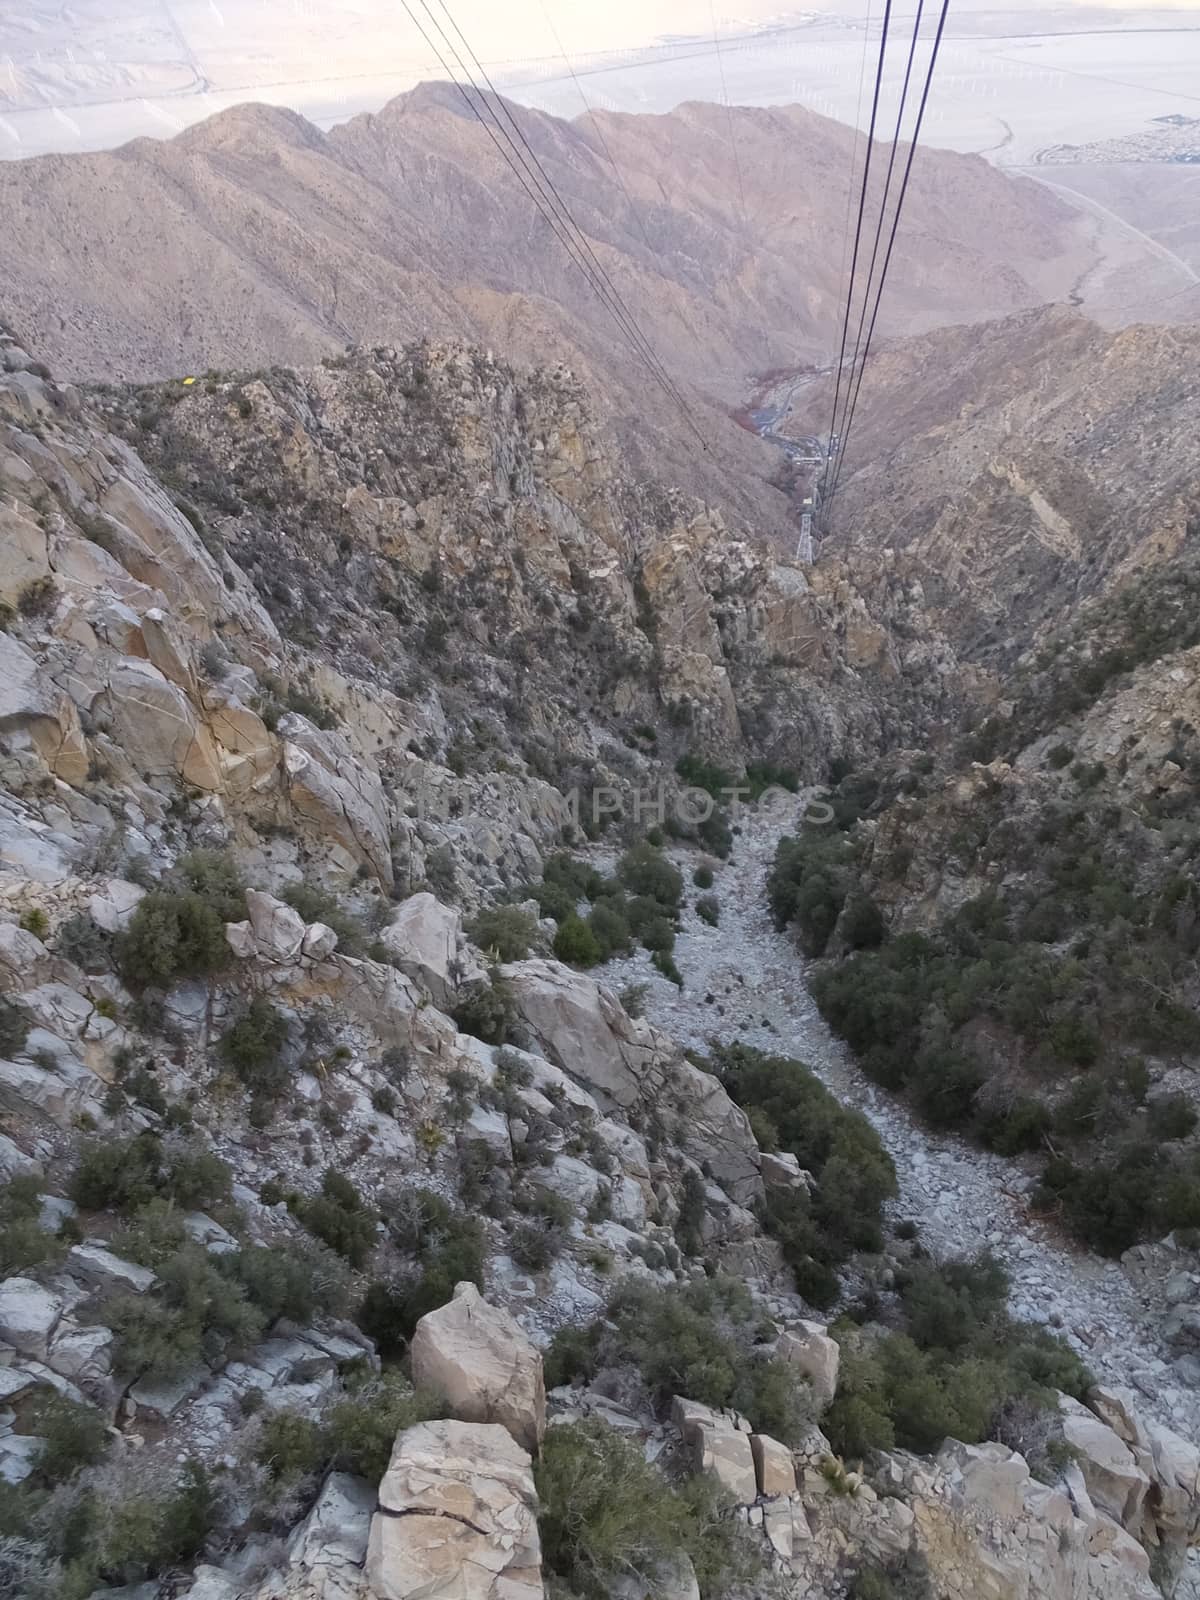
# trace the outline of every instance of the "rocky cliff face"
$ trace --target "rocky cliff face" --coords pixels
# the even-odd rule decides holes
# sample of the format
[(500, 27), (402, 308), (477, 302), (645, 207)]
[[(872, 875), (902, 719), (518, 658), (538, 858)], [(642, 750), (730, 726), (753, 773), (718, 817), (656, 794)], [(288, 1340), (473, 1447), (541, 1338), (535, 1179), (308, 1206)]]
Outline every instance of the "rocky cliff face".
[[(54, 369), (74, 379), (156, 379), (216, 368), (311, 364), (354, 343), (404, 344), (423, 336), (496, 345), (512, 358), (544, 365), (568, 357), (618, 430), (623, 452), (637, 465), (769, 530), (786, 526), (786, 507), (766, 486), (773, 453), (729, 422), (726, 409), (743, 403), (750, 373), (828, 355), (842, 294), (840, 253), (853, 141), (849, 130), (796, 107), (767, 110), (688, 105), (665, 117), (603, 116), (570, 123), (512, 105), (509, 109), (620, 294), (699, 418), (708, 450), (630, 352), (602, 304), (455, 88), (429, 84), (328, 134), (280, 108), (240, 106), (169, 141), (140, 140), (115, 153), (3, 163), (0, 205), (8, 221), (0, 247), (8, 315)], [(900, 332), (1009, 311), (1067, 291), (1093, 257), (1076, 215), (1040, 186), (1004, 177), (982, 160), (933, 151), (914, 171), (885, 314)], [(730, 116), (742, 170), (731, 161)]]
[[(1064, 308), (1047, 307), (974, 330), (944, 330), (919, 341), (900, 341), (872, 356), (836, 506), (831, 548), (878, 560), (884, 551), (922, 583), (925, 599), (962, 653), (996, 666), (1004, 674), (1042, 632), (1053, 633), (1080, 603), (1178, 554), (1193, 533), (1200, 499), (1195, 448), (1197, 334), (1191, 329), (1136, 326), (1111, 334)], [(813, 417), (827, 415), (827, 401), (816, 392), (792, 425), (803, 433)]]
[[(0, 664), (0, 1056), (0, 1478), (0, 1578), (14, 1594), (78, 1596), (129, 1583), (204, 1599), (541, 1594), (549, 1581), (639, 1593), (768, 1582), (787, 1593), (894, 1582), (918, 1593), (1145, 1600), (1174, 1586), (1195, 1531), (1196, 1452), (1121, 1396), (1089, 1391), (1075, 1359), (1032, 1337), (1039, 1427), (1017, 1439), (1049, 1484), (1010, 1445), (948, 1443), (937, 1457), (854, 1447), (870, 1349), (887, 1349), (920, 1253), (882, 1218), (891, 1167), (871, 1135), (790, 1061), (783, 1081), (809, 1084), (802, 1160), (726, 1075), (643, 1018), (644, 990), (596, 981), (599, 933), (628, 916), (666, 984), (682, 883), (647, 834), (638, 792), (740, 775), (795, 784), (824, 774), (833, 751), (878, 749), (954, 713), (965, 683), (911, 585), (830, 562), (808, 571), (777, 562), (706, 509), (620, 470), (596, 443), (582, 390), (565, 370), (522, 378), (484, 353), (453, 345), (359, 351), (312, 369), (82, 393), (52, 379), (8, 336), (0, 346)], [(561, 1530), (608, 1525), (586, 1498), (597, 1480), (656, 1516), (631, 1561)], [(701, 878), (732, 840), (671, 816), (676, 859)], [(966, 1418), (969, 1385), (1015, 1383), (912, 1347)], [(863, 1298), (847, 1360), (814, 1311), (843, 1292)], [(596, 825), (563, 806), (568, 791), (607, 794)], [(827, 1243), (853, 1213), (868, 1256)], [(999, 1307), (987, 1337), (1018, 1339)], [(869, 1454), (868, 1477), (837, 1455)]]

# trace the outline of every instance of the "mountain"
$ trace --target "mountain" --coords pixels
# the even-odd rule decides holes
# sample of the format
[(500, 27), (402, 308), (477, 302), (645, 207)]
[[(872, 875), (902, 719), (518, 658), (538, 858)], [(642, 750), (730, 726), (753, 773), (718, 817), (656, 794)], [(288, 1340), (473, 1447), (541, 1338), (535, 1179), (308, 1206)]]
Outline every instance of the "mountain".
[[(904, 570), (919, 575), (925, 599), (960, 651), (1004, 670), (1049, 627), (1057, 627), (1080, 603), (1179, 553), (1200, 515), (1200, 467), (1195, 448), (1195, 423), (1200, 410), (1200, 333), (1191, 328), (1134, 325), (1113, 334), (1065, 308), (1046, 307), (970, 329), (941, 329), (919, 339), (893, 341), (872, 354), (835, 503), (827, 549), (866, 556), (888, 550)], [(787, 426), (800, 436), (828, 415), (828, 379), (804, 392)]]
[[(568, 122), (516, 106), (505, 107), (584, 231), (600, 262), (696, 411), (709, 451), (639, 363), (487, 134), (449, 84), (432, 84), (324, 135), (295, 114), (261, 106), (238, 107), (167, 141), (140, 140), (114, 152), (0, 165), (0, 266), (6, 312), (30, 345), (67, 377), (148, 380), (198, 371), (312, 362), (353, 342), (393, 344), (424, 336), (478, 339), (523, 362), (569, 361), (613, 421), (631, 462), (776, 531), (787, 523), (783, 500), (765, 486), (774, 456), (726, 419), (745, 399), (749, 374), (828, 357), (836, 339), (846, 251), (847, 191), (856, 144), (852, 130), (792, 106), (767, 110), (688, 104), (667, 116), (604, 115)], [(1003, 176), (981, 159), (928, 150), (915, 165), (887, 297), (887, 330), (905, 332), (995, 315), (1064, 295), (1093, 256), (1076, 215), (1039, 185)]]

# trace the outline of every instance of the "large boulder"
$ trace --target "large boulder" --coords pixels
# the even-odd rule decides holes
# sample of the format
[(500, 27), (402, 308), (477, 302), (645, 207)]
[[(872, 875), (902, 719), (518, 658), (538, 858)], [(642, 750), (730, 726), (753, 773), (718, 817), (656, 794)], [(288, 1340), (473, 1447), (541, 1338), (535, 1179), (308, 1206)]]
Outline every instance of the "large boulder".
[(508, 1429), (516, 1441), (535, 1454), (544, 1435), (546, 1406), (542, 1357), (509, 1313), (486, 1302), (473, 1283), (463, 1282), (456, 1286), (453, 1299), (419, 1320), (411, 1344), (411, 1371), (415, 1385), (441, 1393), (454, 1417), (467, 1422), (499, 1423)]
[(1131, 1449), (1111, 1427), (1076, 1402), (1061, 1397), (1063, 1437), (1072, 1450), (1094, 1504), (1135, 1536), (1142, 1526), (1146, 1498), (1150, 1488), (1150, 1477), (1138, 1464)]
[(740, 1418), (728, 1413), (715, 1411), (698, 1402), (676, 1397), (672, 1405), (672, 1418), (692, 1453), (693, 1469), (710, 1477), (738, 1504), (749, 1505), (757, 1499), (759, 1479), (748, 1425)]
[(21, 1354), (39, 1361), (45, 1361), (52, 1336), (64, 1312), (63, 1299), (30, 1279), (17, 1276), (0, 1283), (0, 1338)]
[(379, 939), (402, 972), (421, 985), (440, 1009), (452, 1009), (463, 985), (486, 980), (487, 972), (466, 944), (461, 915), (457, 910), (444, 905), (432, 893), (422, 892), (411, 896), (400, 904), (391, 921), (379, 934)]
[(379, 1507), (372, 1521), (365, 1572), (369, 1585), (381, 1600), (542, 1600), (540, 1550), (531, 1459), (504, 1426), (447, 1420), (420, 1424), (399, 1435), (379, 1491)]
[(828, 1334), (825, 1326), (814, 1322), (801, 1321), (781, 1334), (777, 1346), (777, 1355), (801, 1371), (810, 1382), (818, 1408), (822, 1410), (831, 1403), (836, 1393), (840, 1361), (840, 1346)]

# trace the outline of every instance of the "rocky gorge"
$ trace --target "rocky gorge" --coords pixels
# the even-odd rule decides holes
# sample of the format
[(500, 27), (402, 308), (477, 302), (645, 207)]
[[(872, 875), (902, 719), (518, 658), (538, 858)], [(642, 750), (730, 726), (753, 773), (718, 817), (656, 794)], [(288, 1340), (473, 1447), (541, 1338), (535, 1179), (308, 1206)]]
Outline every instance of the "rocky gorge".
[[(1132, 1597), (1191, 1593), (1198, 1487), (1194, 1360), (1167, 1336), (1195, 1296), (1197, 1254), (1183, 1233), (1104, 1262), (1029, 1214), (1027, 1169), (928, 1130), (868, 1081), (819, 1020), (792, 937), (771, 927), (763, 885), (777, 845), (836, 762), (904, 750), (990, 695), (926, 613), (920, 580), (868, 562), (780, 563), (681, 492), (627, 476), (608, 455), (571, 373), (518, 374), (485, 352), (451, 345), (351, 351), (318, 367), (81, 393), (7, 335), (0, 345), (0, 739), (1, 1351), (0, 1594), (344, 1597), (709, 1594)], [(678, 791), (721, 789), (725, 771), (776, 804), (680, 822)], [(984, 1253), (989, 1291), (978, 1325), (956, 1264)], [(942, 1406), (975, 1437), (925, 1437)]]

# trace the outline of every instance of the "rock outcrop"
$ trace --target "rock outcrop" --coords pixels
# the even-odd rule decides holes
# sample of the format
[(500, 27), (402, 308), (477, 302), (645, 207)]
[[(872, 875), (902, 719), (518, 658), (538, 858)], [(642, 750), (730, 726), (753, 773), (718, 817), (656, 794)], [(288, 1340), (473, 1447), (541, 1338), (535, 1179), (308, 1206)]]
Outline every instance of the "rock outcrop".
[(418, 1595), (430, 1600), (540, 1600), (542, 1586), (535, 1492), (529, 1455), (501, 1425), (449, 1421), (420, 1424), (400, 1434), (379, 1491), (379, 1507), (372, 1521), (365, 1572), (373, 1593), (383, 1600), (409, 1600)]
[(502, 1424), (532, 1455), (538, 1451), (545, 1429), (546, 1403), (541, 1356), (508, 1312), (487, 1302), (471, 1282), (458, 1283), (451, 1301), (421, 1318), (412, 1337), (410, 1356), (413, 1381), (418, 1387), (443, 1396), (452, 1415), (462, 1421)]

